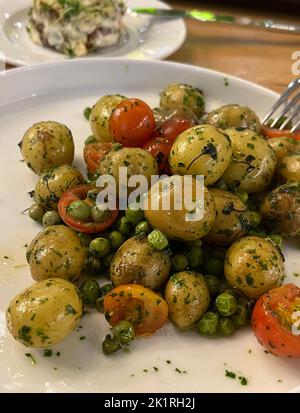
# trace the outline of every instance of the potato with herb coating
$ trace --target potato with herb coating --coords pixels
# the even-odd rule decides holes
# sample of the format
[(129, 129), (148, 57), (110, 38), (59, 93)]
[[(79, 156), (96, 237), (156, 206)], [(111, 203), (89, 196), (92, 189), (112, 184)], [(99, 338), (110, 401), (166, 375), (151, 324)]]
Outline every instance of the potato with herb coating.
[(300, 235), (300, 183), (288, 183), (280, 186), (269, 193), (264, 200), (261, 206), (260, 212), (264, 225), (271, 231), (279, 234), (286, 238), (293, 238)]
[(280, 286), (284, 279), (284, 259), (279, 248), (272, 242), (264, 238), (253, 236), (247, 236), (235, 242), (227, 251), (225, 258), (224, 274), (229, 285), (244, 294), (247, 298), (256, 299), (271, 289)]
[(118, 286), (124, 284), (130, 284), (134, 283), (142, 285), (153, 290), (155, 290), (161, 286), (166, 280), (169, 274), (171, 266), (169, 252), (156, 250), (151, 246), (146, 237), (142, 236), (135, 236), (125, 241), (118, 250), (112, 260), (110, 268), (110, 276), (114, 286)]
[(270, 184), (276, 168), (277, 159), (274, 152), (269, 145), (267, 140), (258, 135), (250, 129), (240, 130), (232, 128), (225, 130), (232, 143), (233, 153), (232, 160), (222, 177), (230, 189), (237, 189), (249, 193), (257, 193), (267, 189)]
[(34, 195), (34, 199), (36, 203), (42, 206), (47, 209), (52, 209), (57, 210), (58, 206), (58, 202), (62, 194), (69, 189), (85, 183), (85, 181), (82, 175), (76, 168), (71, 165), (61, 165), (41, 175), (35, 187)]
[(183, 112), (182, 115), (184, 116), (186, 110), (188, 116), (192, 112), (199, 119), (203, 115), (205, 107), (205, 103), (204, 98), (202, 93), (199, 89), (194, 87), (190, 85), (175, 83), (176, 84), (171, 84), (164, 89), (160, 95), (160, 106), (165, 109), (172, 109), (182, 107)]
[(89, 118), (90, 126), (93, 134), (95, 138), (98, 142), (113, 142), (115, 141), (109, 130), (109, 122), (111, 115), (113, 111), (126, 97), (119, 95), (105, 95), (99, 99), (93, 107)]
[(8, 329), (15, 339), (27, 347), (40, 348), (46, 348), (54, 345), (60, 342), (78, 326), (83, 313), (83, 302), (79, 291), (75, 285), (65, 280), (54, 278), (40, 281), (34, 284), (17, 295), (10, 303), (6, 313), (6, 317)]
[(239, 197), (227, 191), (215, 188), (211, 188), (210, 191), (214, 199), (216, 206), (216, 218), (210, 231), (204, 239), (207, 243), (219, 245), (229, 245), (238, 239), (244, 236), (250, 227), (250, 219), (248, 209)]
[(40, 174), (56, 166), (64, 164), (72, 164), (74, 157), (74, 144), (71, 131), (64, 125), (60, 123), (51, 121), (37, 123), (27, 130), (20, 144), (21, 153), (26, 163), (36, 174)]
[(231, 142), (226, 133), (210, 125), (198, 125), (188, 129), (179, 135), (172, 146), (169, 157), (169, 163), (172, 174), (187, 175), (204, 175), (205, 185), (210, 185), (216, 182), (222, 175), (228, 166), (231, 160), (232, 152)]
[(208, 308), (210, 301), (210, 295), (208, 287), (203, 276), (202, 275), (192, 271), (182, 271), (171, 276), (165, 288), (165, 299), (168, 305), (170, 318), (177, 327), (183, 329), (188, 329), (194, 326), (194, 325), (202, 316)]
[(277, 159), (278, 163), (290, 152), (292, 152), (297, 149), (300, 150), (300, 142), (294, 140), (294, 139), (286, 137), (279, 137), (277, 138), (273, 138), (268, 140), (268, 143), (274, 151)]
[(250, 129), (259, 133), (261, 129), (260, 121), (258, 117), (253, 110), (246, 106), (242, 106), (237, 104), (229, 104), (220, 107), (216, 109), (209, 113), (206, 119), (206, 123), (210, 124), (222, 129), (233, 128), (231, 127), (238, 128)]
[[(151, 187), (146, 196), (144, 202), (144, 210), (145, 216), (152, 227), (161, 231), (169, 238), (186, 241), (192, 241), (204, 237), (211, 229), (215, 219), (216, 214), (215, 203), (212, 196), (204, 185), (203, 198), (204, 203), (201, 202), (201, 191), (202, 187), (197, 185), (196, 179), (193, 176), (191, 184), (191, 193), (185, 191), (184, 177), (178, 175), (165, 178), (156, 183)], [(188, 209), (186, 203), (189, 198), (194, 204), (193, 209)], [(176, 202), (180, 198), (180, 205)], [(190, 214), (196, 216), (190, 218)], [(181, 191), (182, 199), (180, 196)]]
[(27, 261), (30, 267), (32, 278), (37, 281), (49, 278), (62, 278), (74, 282), (79, 278), (83, 270), (85, 264), (86, 252), (84, 247), (81, 243), (80, 239), (76, 232), (72, 229), (63, 225), (48, 226), (44, 231), (40, 232), (33, 240), (28, 247), (26, 255)]
[(278, 173), (279, 181), (283, 183), (298, 182), (300, 182), (300, 152), (296, 152), (298, 153), (290, 153), (283, 157), (281, 161), (278, 166)]

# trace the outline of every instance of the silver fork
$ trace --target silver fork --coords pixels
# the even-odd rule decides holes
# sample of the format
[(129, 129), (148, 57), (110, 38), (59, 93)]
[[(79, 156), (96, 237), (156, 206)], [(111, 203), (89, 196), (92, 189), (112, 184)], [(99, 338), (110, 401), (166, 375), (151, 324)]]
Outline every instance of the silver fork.
[[(297, 78), (289, 84), (286, 90), (275, 103), (267, 114), (263, 119), (262, 124), (265, 125), (272, 119), (272, 122), (268, 126), (272, 128), (276, 125), (280, 118), (285, 117), (286, 118), (279, 128), (281, 130), (285, 128), (288, 123), (296, 119), (296, 123), (292, 126), (291, 132), (293, 132), (299, 127), (300, 123), (300, 116), (298, 117), (300, 114), (300, 78)], [(275, 114), (275, 118), (273, 117)]]

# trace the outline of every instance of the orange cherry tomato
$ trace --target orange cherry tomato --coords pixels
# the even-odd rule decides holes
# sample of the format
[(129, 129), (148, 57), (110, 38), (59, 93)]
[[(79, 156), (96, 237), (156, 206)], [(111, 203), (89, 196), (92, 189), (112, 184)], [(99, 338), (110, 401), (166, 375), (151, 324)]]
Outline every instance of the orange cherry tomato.
[(170, 170), (169, 165), (168, 158), (173, 142), (161, 137), (155, 137), (151, 139), (145, 144), (144, 144), (142, 148), (150, 153), (156, 160), (158, 164), (160, 174), (170, 174)]
[(174, 117), (170, 119), (163, 123), (159, 129), (161, 136), (173, 142), (181, 133), (195, 125), (191, 122), (191, 121), (184, 118)]
[(300, 288), (292, 284), (287, 284), (277, 288), (273, 289), (259, 298), (255, 305), (252, 315), (252, 326), (257, 339), (269, 352), (275, 355), (285, 357), (300, 358)]
[(265, 136), (270, 139), (275, 138), (284, 137), (288, 137), (296, 140), (300, 140), (300, 130), (298, 130), (293, 133), (289, 130), (280, 130), (275, 128), (271, 128), (264, 126), (262, 126), (262, 131)]
[(83, 153), (85, 162), (87, 166), (88, 171), (92, 174), (95, 174), (99, 166), (99, 163), (103, 156), (107, 154), (110, 150), (112, 145), (112, 143), (102, 143), (98, 142), (100, 143), (92, 143), (85, 145)]
[(116, 142), (120, 143), (125, 147), (140, 147), (151, 137), (155, 129), (155, 121), (152, 109), (143, 101), (137, 98), (133, 98), (122, 101), (113, 111), (109, 122), (109, 129)]
[(109, 294), (105, 295), (103, 304), (104, 306), (105, 317), (111, 326), (115, 326), (120, 321), (125, 320), (129, 321), (133, 324), (137, 335), (150, 335), (163, 326), (168, 317), (168, 306), (165, 300), (151, 290), (138, 284), (129, 284), (125, 285), (121, 285), (113, 289)]

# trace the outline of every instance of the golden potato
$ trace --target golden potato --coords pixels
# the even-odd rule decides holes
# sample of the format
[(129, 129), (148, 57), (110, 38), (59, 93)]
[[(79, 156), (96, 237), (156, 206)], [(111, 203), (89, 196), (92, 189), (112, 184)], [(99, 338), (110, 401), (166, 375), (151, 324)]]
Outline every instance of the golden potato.
[(40, 174), (56, 166), (72, 163), (74, 158), (74, 144), (71, 131), (64, 125), (54, 121), (38, 122), (27, 130), (20, 144), (21, 153), (26, 163), (36, 174)]
[(253, 110), (246, 106), (242, 106), (237, 104), (229, 104), (216, 109), (209, 113), (206, 119), (206, 123), (210, 124), (222, 129), (233, 128), (245, 128), (260, 132), (261, 128), (260, 120)]
[(110, 268), (110, 276), (114, 286), (125, 284), (137, 283), (154, 290), (160, 287), (168, 277), (171, 266), (170, 257), (168, 252), (155, 250), (149, 243), (146, 237), (140, 236), (137, 236), (127, 239), (118, 250), (112, 260)]
[(300, 142), (297, 142), (293, 139), (286, 137), (280, 137), (278, 138), (273, 138), (268, 140), (268, 142), (272, 149), (273, 149), (277, 159), (278, 164), (289, 152), (291, 152), (298, 147), (300, 150), (300, 145), (299, 147)]
[(283, 183), (296, 182), (300, 182), (300, 154), (299, 152), (297, 153), (290, 153), (283, 157), (281, 161), (278, 166), (278, 173), (279, 181)]
[(227, 251), (225, 258), (224, 274), (229, 285), (242, 293), (247, 297), (251, 299), (256, 299), (271, 289), (280, 286), (284, 279), (284, 259), (279, 248), (269, 240), (255, 236), (247, 236), (235, 242)]
[(165, 288), (165, 299), (168, 305), (170, 318), (176, 326), (182, 329), (187, 329), (193, 327), (194, 325), (205, 312), (209, 306), (210, 300), (210, 295), (208, 287), (202, 275), (192, 271), (182, 271), (171, 276)]
[(34, 284), (17, 295), (10, 303), (6, 313), (6, 317), (8, 329), (15, 339), (27, 347), (44, 348), (52, 346), (60, 342), (76, 328), (79, 323), (83, 313), (83, 304), (80, 293), (76, 286), (66, 280), (54, 278), (40, 281)]
[(73, 282), (77, 280), (82, 273), (85, 263), (86, 253), (76, 232), (70, 228), (63, 225), (48, 226), (44, 231), (40, 232), (33, 240), (28, 247), (26, 255), (27, 261), (30, 267), (32, 278), (37, 281), (49, 278), (62, 278)]

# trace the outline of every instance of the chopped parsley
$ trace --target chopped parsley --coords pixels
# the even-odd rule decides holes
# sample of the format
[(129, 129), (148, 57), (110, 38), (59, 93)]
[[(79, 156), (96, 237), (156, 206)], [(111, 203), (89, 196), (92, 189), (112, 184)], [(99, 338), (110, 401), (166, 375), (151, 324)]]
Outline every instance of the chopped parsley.
[(32, 364), (36, 364), (37, 363), (36, 360), (31, 353), (25, 353), (25, 355), (26, 357), (31, 359)]

